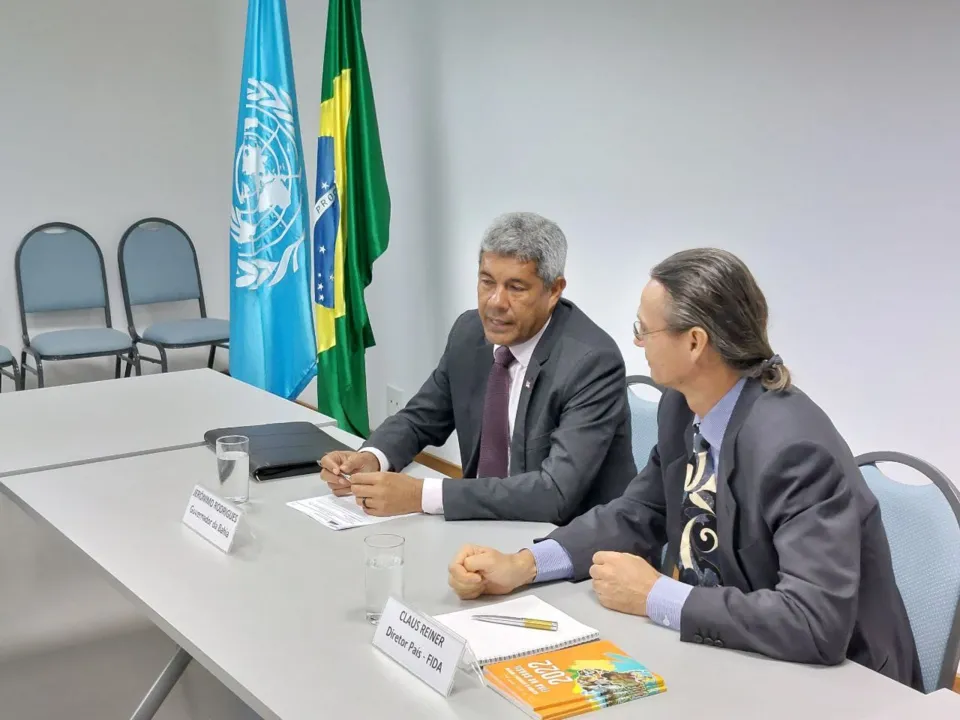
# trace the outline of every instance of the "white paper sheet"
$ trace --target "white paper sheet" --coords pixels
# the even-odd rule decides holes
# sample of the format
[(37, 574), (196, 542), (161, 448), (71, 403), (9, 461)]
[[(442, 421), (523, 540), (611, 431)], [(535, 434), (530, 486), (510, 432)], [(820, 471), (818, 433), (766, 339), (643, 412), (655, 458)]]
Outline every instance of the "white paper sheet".
[(305, 514), (331, 529), (338, 530), (375, 524), (405, 516), (377, 517), (367, 515), (357, 503), (355, 497), (351, 496), (338, 497), (332, 494), (288, 502), (287, 505)]

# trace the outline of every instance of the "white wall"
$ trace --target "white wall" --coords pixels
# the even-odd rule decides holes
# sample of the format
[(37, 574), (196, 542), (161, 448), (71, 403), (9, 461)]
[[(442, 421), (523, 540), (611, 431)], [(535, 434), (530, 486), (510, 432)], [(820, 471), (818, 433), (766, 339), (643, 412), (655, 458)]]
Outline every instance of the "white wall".
[[(569, 295), (621, 342), (630, 371), (645, 371), (642, 355), (630, 343), (630, 324), (648, 268), (674, 249), (714, 243), (741, 254), (754, 270), (771, 301), (773, 345), (793, 368), (798, 383), (828, 410), (857, 452), (884, 446), (920, 454), (960, 478), (960, 467), (948, 451), (960, 392), (949, 380), (959, 299), (952, 279), (960, 251), (952, 236), (960, 227), (954, 189), (960, 185), (960, 98), (954, 90), (960, 51), (960, 5), (944, 0), (908, 4), (895, 0), (799, 3), (607, 0), (588, 5), (570, 0), (491, 0), (481, 3), (365, 1), (364, 24), (394, 210), (390, 247), (376, 265), (367, 299), (379, 345), (367, 354), (371, 419), (383, 418), (387, 383), (413, 393), (434, 365), (454, 316), (474, 303), (475, 251), (482, 230), (493, 216), (508, 209), (533, 209), (556, 219), (570, 236)], [(87, 227), (105, 248), (116, 325), (123, 326), (115, 259), (118, 236), (130, 221), (153, 212), (182, 221), (197, 243), (210, 309), (221, 316), (228, 311), (227, 214), (244, 26), (244, 4), (105, 0), (83, 6), (63, 0), (5, 4), (0, 12), (0, 63), (0, 97), (17, 98), (19, 111), (0, 114), (0, 166), (7, 170), (1, 198), (7, 232), (0, 241), (6, 312), (0, 314), (0, 342), (20, 347), (11, 259), (21, 233), (46, 219), (63, 218)], [(326, 3), (288, 0), (309, 183), (312, 187)], [(50, 373), (53, 383), (110, 375), (108, 362), (94, 363)], [(200, 364), (202, 357), (181, 357), (179, 365)]]
[[(213, 33), (219, 22), (215, 5), (184, 0), (98, 0), (94, 4), (64, 0), (33, 0), (0, 4), (0, 99), (0, 168), (4, 168), (0, 196), (4, 229), (0, 242), (0, 341), (18, 355), (21, 345), (13, 266), (15, 250), (24, 233), (40, 223), (57, 219), (81, 225), (99, 242), (105, 257), (114, 326), (126, 330), (115, 252), (121, 236), (130, 223), (149, 215), (167, 216), (181, 224), (196, 243), (210, 314), (225, 317), (228, 310), (227, 276), (229, 181), (236, 107), (231, 110), (225, 98), (237, 95), (221, 86)], [(113, 361), (91, 360), (47, 364), (49, 385), (112, 376)], [(179, 352), (172, 361), (174, 367), (202, 365), (206, 353)], [(77, 317), (39, 319), (43, 325), (69, 325)], [(151, 317), (160, 317), (169, 309), (160, 307)], [(156, 366), (145, 365), (145, 372), (156, 372)]]
[(535, 210), (555, 219), (569, 236), (568, 295), (615, 337), (623, 349), (629, 371), (646, 372), (641, 350), (633, 348), (630, 327), (649, 267), (676, 249), (712, 244), (738, 252), (754, 271), (772, 307), (772, 344), (794, 371), (797, 383), (829, 412), (856, 452), (891, 448), (924, 456), (960, 481), (960, 463), (953, 452), (960, 388), (952, 380), (960, 300), (955, 274), (960, 261), (960, 204), (960, 95), (956, 91), (960, 54), (960, 4), (949, 2), (844, 2), (769, 3), (761, 0), (662, 2), (547, 0), (489, 0), (484, 3), (442, 3), (439, 94), (445, 179), (442, 325), (473, 300), (475, 247), (484, 226), (498, 212), (515, 209)]

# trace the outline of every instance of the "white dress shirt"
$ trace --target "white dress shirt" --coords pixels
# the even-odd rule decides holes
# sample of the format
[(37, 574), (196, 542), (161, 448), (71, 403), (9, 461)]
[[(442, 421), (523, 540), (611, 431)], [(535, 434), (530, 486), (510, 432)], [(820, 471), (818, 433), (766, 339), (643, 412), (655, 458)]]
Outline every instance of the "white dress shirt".
[[(547, 321), (537, 334), (524, 342), (509, 347), (515, 359), (508, 369), (510, 380), (510, 388), (508, 408), (509, 438), (512, 438), (517, 410), (526, 372), (535, 350), (550, 321), (549, 317)], [(443, 514), (442, 478), (426, 478), (423, 485), (422, 496), (422, 512), (430, 514)], [(389, 462), (383, 452), (373, 447), (367, 447), (362, 450), (371, 453), (377, 457), (382, 472), (389, 471)], [(508, 469), (510, 465), (510, 447), (507, 451)], [(491, 352), (495, 352), (499, 345), (494, 345)]]

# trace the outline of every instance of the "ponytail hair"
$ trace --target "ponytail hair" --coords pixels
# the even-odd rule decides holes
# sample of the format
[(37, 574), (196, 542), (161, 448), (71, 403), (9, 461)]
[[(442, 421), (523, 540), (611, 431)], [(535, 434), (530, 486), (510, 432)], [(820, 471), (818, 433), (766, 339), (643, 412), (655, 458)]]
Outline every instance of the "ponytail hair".
[(791, 387), (791, 374), (779, 355), (774, 354), (767, 338), (768, 307), (764, 296), (746, 265), (732, 253), (711, 247), (678, 252), (657, 265), (651, 272), (651, 277), (662, 285), (669, 295), (668, 328), (675, 332), (684, 332), (695, 327), (703, 328), (713, 346), (725, 363), (744, 377), (758, 379), (767, 391), (782, 391)]
[(779, 355), (774, 354), (769, 358), (744, 371), (742, 376), (758, 379), (767, 391), (781, 391), (791, 387), (791, 373), (785, 365)]

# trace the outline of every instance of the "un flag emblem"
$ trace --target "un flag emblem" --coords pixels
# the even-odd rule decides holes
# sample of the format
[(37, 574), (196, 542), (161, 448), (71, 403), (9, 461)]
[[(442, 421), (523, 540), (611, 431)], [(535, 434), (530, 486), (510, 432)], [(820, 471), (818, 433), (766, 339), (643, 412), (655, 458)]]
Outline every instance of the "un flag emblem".
[(283, 280), (291, 266), (294, 273), (299, 271), (298, 250), (305, 240), (302, 205), (304, 198), (299, 186), (302, 181), (292, 99), (287, 92), (261, 80), (248, 79), (242, 140), (238, 145), (234, 166), (233, 210), (231, 220), (231, 239), (238, 244), (238, 270), (235, 286), (252, 290), (275, 285)]

